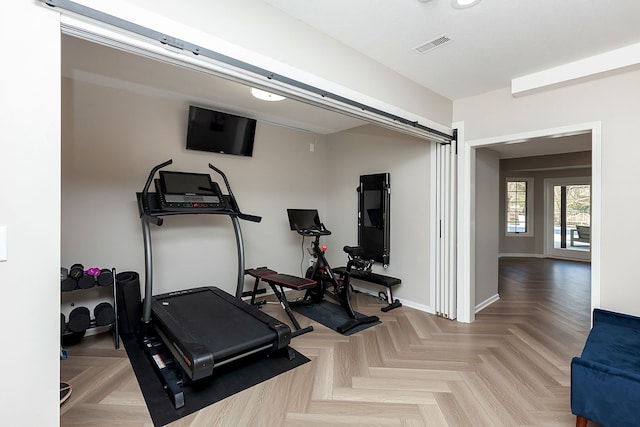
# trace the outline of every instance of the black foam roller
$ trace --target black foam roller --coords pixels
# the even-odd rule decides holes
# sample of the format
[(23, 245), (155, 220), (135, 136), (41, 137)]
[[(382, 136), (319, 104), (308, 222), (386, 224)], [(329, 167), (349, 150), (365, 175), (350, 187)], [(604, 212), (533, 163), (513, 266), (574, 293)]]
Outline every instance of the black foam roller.
[(117, 304), (118, 311), (117, 316), (119, 324), (119, 330), (120, 334), (129, 334), (138, 332), (140, 328), (142, 315), (142, 305), (139, 274), (136, 272), (128, 271), (119, 273), (116, 276)]
[(96, 320), (96, 325), (101, 326), (109, 325), (115, 321), (115, 314), (113, 306), (109, 302), (104, 302), (97, 305), (94, 309), (94, 316)]
[(71, 332), (84, 332), (90, 325), (90, 312), (88, 308), (84, 307), (76, 307), (70, 312), (69, 316), (69, 320), (68, 327)]

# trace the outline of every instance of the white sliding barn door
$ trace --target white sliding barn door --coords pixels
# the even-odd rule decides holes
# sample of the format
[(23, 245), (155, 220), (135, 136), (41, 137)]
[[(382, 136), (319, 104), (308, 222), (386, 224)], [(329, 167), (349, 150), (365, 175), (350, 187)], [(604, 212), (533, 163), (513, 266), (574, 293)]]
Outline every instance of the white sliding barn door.
[(437, 219), (436, 236), (437, 240), (436, 244), (435, 303), (435, 312), (439, 316), (454, 320), (457, 316), (456, 307), (457, 306), (456, 251), (457, 192), (456, 173), (457, 156), (456, 142), (452, 140), (451, 144), (437, 144), (436, 151), (436, 213)]

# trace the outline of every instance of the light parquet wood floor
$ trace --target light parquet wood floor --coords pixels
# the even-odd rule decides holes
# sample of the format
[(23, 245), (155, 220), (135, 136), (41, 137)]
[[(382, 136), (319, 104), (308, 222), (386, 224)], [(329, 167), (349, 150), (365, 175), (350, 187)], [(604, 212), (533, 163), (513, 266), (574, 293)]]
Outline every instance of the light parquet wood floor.
[[(570, 359), (580, 353), (590, 327), (590, 266), (584, 263), (543, 259), (501, 259), (500, 264), (500, 300), (483, 310), (473, 324), (462, 324), (404, 307), (384, 313), (379, 310), (384, 304), (376, 298), (361, 294), (354, 296), (358, 312), (380, 316), (381, 324), (350, 337), (344, 337), (299, 315), (302, 326), (313, 324), (315, 331), (294, 339), (291, 345), (311, 359), (310, 363), (244, 391), (173, 423), (172, 427), (223, 426), (307, 427), (346, 426), (412, 427), (435, 426), (457, 427), (476, 426), (575, 426), (575, 418), (570, 411)], [(115, 350), (109, 336), (85, 337), (80, 344), (69, 348), (70, 358), (61, 362), (61, 377), (73, 385), (73, 395), (61, 408), (60, 425), (65, 426), (151, 426), (152, 422), (124, 349)], [(275, 317), (287, 320), (279, 305), (269, 304), (264, 309)]]

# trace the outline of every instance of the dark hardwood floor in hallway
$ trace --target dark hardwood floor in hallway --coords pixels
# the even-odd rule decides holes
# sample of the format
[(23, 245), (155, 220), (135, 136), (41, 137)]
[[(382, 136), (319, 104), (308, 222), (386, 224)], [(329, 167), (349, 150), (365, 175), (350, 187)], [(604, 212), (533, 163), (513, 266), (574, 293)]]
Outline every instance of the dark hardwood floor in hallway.
[[(292, 346), (311, 359), (310, 363), (237, 394), (175, 422), (171, 426), (295, 427), (336, 426), (460, 427), (473, 426), (575, 426), (575, 417), (569, 412), (570, 359), (580, 353), (590, 327), (590, 266), (585, 263), (544, 259), (501, 259), (499, 269), (499, 300), (480, 312), (473, 324), (462, 324), (404, 307), (384, 313), (379, 310), (384, 304), (379, 299), (362, 294), (355, 294), (355, 306), (360, 313), (380, 316), (381, 324), (349, 337), (344, 337), (302, 316), (297, 316), (302, 326), (313, 325), (315, 331), (293, 339)], [(61, 408), (60, 425), (65, 426), (151, 426), (152, 422), (124, 349), (115, 350), (109, 336), (86, 337), (80, 344), (69, 348), (70, 358), (61, 362), (61, 378), (73, 384), (73, 395)], [(269, 304), (264, 308), (268, 313), (283, 320), (288, 320), (279, 305)]]

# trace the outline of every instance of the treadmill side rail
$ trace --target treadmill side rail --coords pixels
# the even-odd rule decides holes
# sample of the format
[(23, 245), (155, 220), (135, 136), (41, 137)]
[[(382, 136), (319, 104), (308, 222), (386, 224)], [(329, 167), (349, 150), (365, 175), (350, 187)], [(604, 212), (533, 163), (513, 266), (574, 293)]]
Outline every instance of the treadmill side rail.
[(274, 342), (274, 352), (282, 349), (287, 347), (291, 340), (291, 330), (289, 326), (283, 323), (279, 322), (275, 323), (269, 326), (274, 329), (276, 333), (277, 338)]
[(215, 366), (214, 356), (206, 346), (195, 343), (185, 343), (182, 347), (178, 345), (165, 334), (161, 328), (156, 328), (156, 331), (164, 343), (170, 343), (173, 345), (168, 347), (174, 359), (186, 374), (194, 381), (207, 377), (213, 374), (213, 370)]

